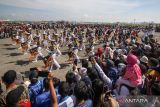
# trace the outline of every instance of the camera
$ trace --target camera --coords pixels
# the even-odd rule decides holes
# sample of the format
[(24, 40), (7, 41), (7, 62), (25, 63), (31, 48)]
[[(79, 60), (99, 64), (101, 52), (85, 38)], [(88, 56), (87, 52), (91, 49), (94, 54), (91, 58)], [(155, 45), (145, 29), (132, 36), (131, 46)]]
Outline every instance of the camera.
[(40, 71), (35, 67), (34, 68), (30, 68), (30, 71), (37, 71), (38, 72), (38, 76), (41, 77), (47, 77), (49, 73), (49, 71), (48, 70), (44, 70)]

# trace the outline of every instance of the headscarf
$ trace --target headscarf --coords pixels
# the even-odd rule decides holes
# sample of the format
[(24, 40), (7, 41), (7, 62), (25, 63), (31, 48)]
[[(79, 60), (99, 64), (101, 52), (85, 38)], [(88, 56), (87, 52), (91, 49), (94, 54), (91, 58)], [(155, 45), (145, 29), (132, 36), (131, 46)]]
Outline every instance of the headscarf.
[(127, 57), (127, 64), (131, 66), (135, 65), (136, 63), (137, 65), (137, 60), (138, 60), (136, 56), (132, 54), (129, 54)]
[(137, 60), (138, 60), (136, 56), (132, 54), (129, 54), (127, 57), (127, 64), (126, 71), (124, 76), (124, 80), (125, 79), (129, 80), (132, 85), (136, 87), (142, 83), (142, 77), (141, 70), (138, 64), (137, 65)]

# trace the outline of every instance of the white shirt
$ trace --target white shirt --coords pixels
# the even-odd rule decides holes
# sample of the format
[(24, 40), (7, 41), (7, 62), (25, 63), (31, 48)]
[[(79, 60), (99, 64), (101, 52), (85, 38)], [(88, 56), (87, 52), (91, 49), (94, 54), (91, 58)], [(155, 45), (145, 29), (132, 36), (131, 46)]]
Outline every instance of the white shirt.
[(70, 97), (67, 98), (67, 99), (62, 102), (57, 106), (61, 107), (74, 107), (74, 103), (72, 98)]

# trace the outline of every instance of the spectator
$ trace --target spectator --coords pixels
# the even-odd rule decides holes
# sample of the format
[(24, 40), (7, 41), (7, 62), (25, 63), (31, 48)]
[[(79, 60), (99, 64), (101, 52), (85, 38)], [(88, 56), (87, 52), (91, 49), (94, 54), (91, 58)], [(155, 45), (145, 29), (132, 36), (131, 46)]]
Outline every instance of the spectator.
[(34, 103), (35, 105), (35, 100), (38, 95), (41, 94), (42, 94), (43, 90), (43, 80), (38, 80), (38, 74), (36, 70), (35, 70), (31, 71), (31, 72), (29, 76), (29, 79), (31, 83), (28, 88), (29, 89), (29, 93), (32, 106), (33, 107), (35, 107)]
[(37, 107), (50, 107), (51, 106), (50, 103), (50, 95), (49, 86), (49, 82), (48, 78), (46, 78), (43, 80), (44, 88), (44, 92), (40, 94), (37, 95), (35, 99), (35, 104), (33, 104)]
[(61, 82), (59, 86), (59, 92), (61, 96), (60, 102), (59, 105), (58, 103), (59, 107), (73, 107), (74, 105), (73, 99), (69, 96), (69, 90), (70, 92), (69, 88), (70, 88), (68, 83), (66, 82)]
[(97, 73), (100, 79), (104, 81), (102, 82), (106, 83), (104, 84), (110, 88), (112, 87), (112, 83), (111, 79), (107, 77), (100, 66), (99, 66), (94, 57), (92, 57), (91, 60), (93, 71), (94, 69)]
[(99, 79), (95, 79), (95, 80), (92, 84), (92, 88), (95, 93), (94, 94), (93, 105), (96, 107), (97, 107), (97, 105), (101, 98), (100, 98), (102, 93), (104, 92), (104, 83)]
[(76, 98), (76, 102), (75, 107), (92, 107), (93, 106), (92, 101), (93, 100), (87, 99), (86, 100), (87, 96), (88, 89), (86, 85), (83, 81), (81, 81), (79, 82), (75, 85), (74, 92), (74, 94)]
[(115, 83), (116, 79), (117, 81), (118, 75), (117, 77), (118, 72), (119, 71), (115, 68), (114, 63), (113, 61), (108, 59), (105, 64), (105, 68), (107, 68), (105, 70), (107, 71), (105, 71), (107, 75), (112, 81), (112, 83)]
[(68, 72), (66, 75), (66, 82), (68, 82), (70, 88), (69, 93), (69, 95), (72, 95), (74, 92), (74, 88), (77, 81), (76, 76), (73, 72)]
[[(8, 93), (6, 97), (6, 101), (7, 105), (5, 106), (10, 107), (20, 107), (18, 106), (23, 107), (31, 107), (31, 105), (29, 97), (28, 92), (26, 91), (24, 86), (18, 86), (18, 87)], [(25, 95), (26, 97), (27, 98), (24, 97)]]
[(59, 93), (59, 92), (58, 88), (59, 90), (60, 79), (59, 79), (55, 77), (53, 77), (53, 82), (55, 89), (57, 97), (58, 103), (60, 102), (61, 96)]
[(153, 76), (154, 77), (158, 79), (159, 81), (160, 79), (160, 72), (159, 61), (158, 60), (154, 58), (150, 58), (148, 63), (149, 69), (146, 74), (147, 75)]
[(145, 65), (147, 69), (149, 69), (147, 63), (148, 65), (148, 58), (146, 56), (142, 56), (140, 59), (140, 64), (141, 64)]
[(55, 88), (54, 89), (52, 78), (53, 80), (53, 76), (50, 72), (48, 75), (49, 85), (50, 92), (51, 96), (50, 97), (51, 101), (50, 104), (51, 102), (51, 107), (58, 107), (58, 104), (56, 95)]
[(130, 53), (127, 57), (127, 64), (128, 62), (126, 69), (125, 68), (125, 72), (124, 76), (123, 76), (118, 79), (116, 84), (119, 86), (117, 88), (119, 92), (120, 89), (121, 84), (124, 84), (130, 87), (138, 87), (141, 83), (142, 85), (142, 79), (141, 70), (138, 64), (137, 63), (137, 57), (135, 55), (131, 54)]
[[(17, 86), (15, 81), (16, 79), (16, 71), (12, 70), (10, 70), (8, 71), (2, 76), (2, 80), (6, 87), (6, 91), (3, 92), (0, 97), (0, 106), (4, 106), (8, 103), (6, 103), (6, 98), (9, 92), (16, 89), (18, 86), (18, 84)], [(21, 96), (19, 96), (21, 100), (28, 99), (29, 98), (28, 91), (25, 87), (26, 86), (20, 86), (24, 88), (22, 91)], [(13, 94), (15, 95), (17, 94)], [(17, 96), (13, 96), (15, 97)]]

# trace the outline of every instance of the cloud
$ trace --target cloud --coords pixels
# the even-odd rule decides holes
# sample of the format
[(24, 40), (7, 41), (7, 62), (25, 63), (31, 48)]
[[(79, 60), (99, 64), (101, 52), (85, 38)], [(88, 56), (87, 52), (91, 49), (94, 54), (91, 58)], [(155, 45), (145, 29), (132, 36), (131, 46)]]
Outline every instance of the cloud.
[[(52, 19), (59, 20), (63, 19), (68, 20), (73, 20), (92, 21), (107, 21), (105, 20), (114, 21), (125, 21), (132, 20), (132, 18), (137, 14), (137, 18), (141, 18), (141, 19), (145, 16), (147, 16), (146, 13), (143, 17), (143, 15), (139, 15), (139, 13), (137, 13), (133, 15), (131, 15), (135, 12), (132, 10), (136, 10), (138, 8), (158, 2), (158, 0), (154, 0), (154, 2), (150, 0), (0, 0), (0, 4), (12, 6), (14, 6), (18, 8), (27, 8), (34, 11), (34, 10), (38, 10), (39, 11), (29, 13), (24, 10), (23, 11), (24, 14), (22, 14), (26, 20), (25, 16), (30, 16), (29, 19), (34, 18), (34, 19), (38, 18), (36, 19), (54, 20)], [(129, 13), (132, 11), (133, 11), (133, 13)], [(17, 15), (19, 15), (15, 13), (17, 12), (13, 12)], [(154, 16), (156, 16), (155, 13)], [(45, 17), (40, 17), (43, 16)], [(129, 16), (134, 16), (132, 17)]]
[(125, 1), (127, 0), (1, 0), (0, 3), (1, 4), (9, 5), (19, 7), (35, 9), (41, 9), (48, 10), (52, 11), (52, 9), (62, 10), (73, 11), (77, 11), (75, 12), (81, 11), (85, 11), (83, 10), (89, 11), (98, 9), (99, 10), (103, 10), (103, 11), (112, 9), (116, 10), (117, 8), (120, 9), (125, 10), (123, 9), (132, 8), (140, 5), (136, 2), (134, 2), (129, 0)]

